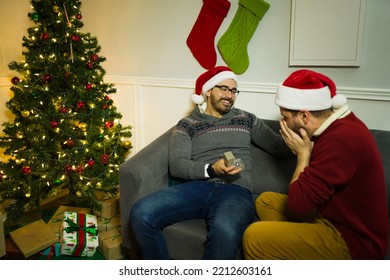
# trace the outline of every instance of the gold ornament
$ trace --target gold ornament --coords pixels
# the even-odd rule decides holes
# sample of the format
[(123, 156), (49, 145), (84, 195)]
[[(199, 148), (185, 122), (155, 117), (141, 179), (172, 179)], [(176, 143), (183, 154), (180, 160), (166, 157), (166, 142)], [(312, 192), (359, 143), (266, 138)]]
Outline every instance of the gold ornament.
[(72, 120), (69, 122), (73, 122), (74, 126), (77, 127), (80, 125), (80, 122), (77, 120), (72, 121)]
[(52, 7), (53, 12), (58, 13), (60, 10), (59, 6), (56, 5)]
[(30, 111), (26, 110), (24, 111), (22, 111), (21, 114), (23, 117), (28, 117), (30, 115)]
[(131, 141), (123, 141), (122, 146), (127, 149), (129, 149), (133, 146), (132, 145)]
[(79, 191), (76, 192), (77, 197), (82, 197), (82, 193)]
[(87, 124), (85, 123), (80, 123), (78, 126), (80, 130), (84, 131), (84, 133), (87, 129)]

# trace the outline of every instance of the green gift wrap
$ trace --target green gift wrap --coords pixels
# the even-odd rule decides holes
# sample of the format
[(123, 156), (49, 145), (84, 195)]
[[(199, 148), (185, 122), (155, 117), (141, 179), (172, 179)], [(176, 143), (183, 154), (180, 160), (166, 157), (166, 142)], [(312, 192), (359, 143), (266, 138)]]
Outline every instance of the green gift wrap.
[(80, 256), (85, 256), (90, 257), (94, 255), (98, 246), (99, 246), (98, 237), (97, 220), (95, 215), (74, 212), (70, 212), (66, 211), (64, 214), (64, 219), (62, 224), (61, 239), (60, 243), (61, 243), (60, 253), (63, 255)]

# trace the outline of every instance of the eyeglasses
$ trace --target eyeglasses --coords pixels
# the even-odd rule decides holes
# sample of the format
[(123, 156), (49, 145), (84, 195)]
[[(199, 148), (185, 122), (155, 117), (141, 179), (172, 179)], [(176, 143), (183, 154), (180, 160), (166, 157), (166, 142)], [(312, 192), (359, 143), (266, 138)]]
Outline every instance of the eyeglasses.
[(215, 85), (214, 87), (218, 88), (221, 93), (226, 94), (229, 92), (231, 92), (234, 96), (238, 96), (240, 91), (235, 88), (231, 89), (227, 86), (223, 85)]

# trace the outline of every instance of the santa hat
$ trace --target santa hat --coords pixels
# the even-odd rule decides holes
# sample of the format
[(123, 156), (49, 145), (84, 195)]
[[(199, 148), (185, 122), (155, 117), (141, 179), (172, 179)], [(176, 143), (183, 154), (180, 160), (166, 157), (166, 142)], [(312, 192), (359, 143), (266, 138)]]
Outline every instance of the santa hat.
[(238, 83), (237, 77), (231, 69), (225, 66), (217, 66), (202, 74), (197, 78), (195, 86), (195, 92), (192, 96), (192, 101), (196, 104), (201, 105), (205, 100), (204, 96), (206, 92), (213, 88), (216, 85), (222, 81), (227, 79), (231, 79), (235, 80), (236, 84)]
[(304, 110), (317, 111), (332, 108), (337, 109), (347, 104), (346, 96), (336, 93), (336, 85), (331, 79), (324, 75), (310, 70), (299, 70), (292, 73), (278, 88), (275, 101), (277, 106), (292, 110)]

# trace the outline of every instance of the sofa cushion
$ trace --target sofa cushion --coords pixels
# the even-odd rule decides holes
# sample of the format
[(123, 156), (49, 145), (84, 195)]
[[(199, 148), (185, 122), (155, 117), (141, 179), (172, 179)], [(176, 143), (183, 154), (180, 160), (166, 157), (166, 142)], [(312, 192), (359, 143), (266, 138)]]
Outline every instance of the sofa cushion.
[(187, 256), (191, 255), (191, 259), (202, 259), (206, 242), (206, 237), (207, 233), (205, 221), (202, 219), (193, 219), (174, 224), (164, 229), (163, 232), (167, 245), (169, 249), (169, 253), (172, 259), (187, 259), (182, 256)]

